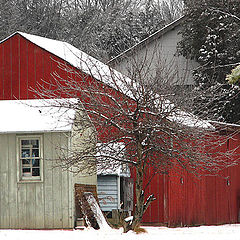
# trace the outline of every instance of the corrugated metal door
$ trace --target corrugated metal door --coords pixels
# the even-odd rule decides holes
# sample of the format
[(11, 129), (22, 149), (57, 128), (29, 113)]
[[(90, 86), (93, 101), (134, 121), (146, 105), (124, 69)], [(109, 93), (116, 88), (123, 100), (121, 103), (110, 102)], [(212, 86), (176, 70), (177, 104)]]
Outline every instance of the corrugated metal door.
[(101, 209), (103, 210), (101, 211), (112, 211), (112, 209), (118, 209), (118, 176), (109, 175), (103, 176), (99, 175), (98, 178), (97, 183), (98, 181), (98, 188), (97, 193), (98, 191), (98, 197)]

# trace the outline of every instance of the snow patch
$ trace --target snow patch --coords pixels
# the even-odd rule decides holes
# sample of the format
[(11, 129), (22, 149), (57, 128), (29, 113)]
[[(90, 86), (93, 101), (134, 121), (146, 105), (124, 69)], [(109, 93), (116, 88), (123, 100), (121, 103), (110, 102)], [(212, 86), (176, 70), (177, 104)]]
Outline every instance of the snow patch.
[(200, 240), (204, 239), (211, 240), (225, 240), (234, 239), (238, 240), (240, 235), (240, 224), (231, 224), (233, 225), (211, 226), (189, 227), (178, 228), (156, 227), (144, 227), (148, 233), (141, 234), (137, 234), (131, 231), (125, 234), (123, 233), (123, 229), (105, 229), (95, 230), (91, 228), (88, 228), (82, 231), (77, 230), (73, 231), (55, 230), (0, 230), (0, 239), (3, 240), (32, 240), (53, 239), (64, 240), (68, 239), (75, 240), (83, 239), (118, 240), (124, 239), (131, 240), (160, 240)]
[(29, 132), (62, 131), (71, 131), (74, 120), (75, 114), (75, 110), (72, 109), (52, 107), (58, 102), (71, 101), (78, 101), (75, 99), (57, 99), (39, 100), (35, 99), (33, 100), (4, 100), (0, 101), (0, 109), (1, 113), (0, 124), (0, 133), (19, 132)]

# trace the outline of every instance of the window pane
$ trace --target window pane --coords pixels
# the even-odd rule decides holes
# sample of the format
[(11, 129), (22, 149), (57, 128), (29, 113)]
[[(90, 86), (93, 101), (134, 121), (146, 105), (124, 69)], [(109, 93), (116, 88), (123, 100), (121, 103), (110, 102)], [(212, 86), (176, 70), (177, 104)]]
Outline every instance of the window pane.
[(39, 148), (39, 140), (31, 140), (32, 147), (35, 148)]
[(21, 145), (29, 145), (30, 144), (30, 140), (21, 140)]
[(29, 165), (30, 163), (30, 159), (22, 159), (22, 164), (25, 165)]
[(30, 157), (30, 149), (22, 149), (21, 157), (26, 158), (26, 157)]
[(32, 157), (39, 157), (39, 149), (33, 149), (32, 152)]
[(40, 169), (38, 168), (33, 168), (32, 171), (32, 176), (40, 176)]
[(25, 168), (21, 169), (23, 170), (23, 176), (31, 176), (31, 169), (29, 168)]
[(35, 167), (39, 167), (40, 165), (40, 160), (38, 159), (32, 159), (32, 166)]
[(40, 155), (41, 155), (40, 148), (40, 140), (35, 138), (36, 137), (30, 138), (27, 137), (27, 139), (21, 139), (20, 142), (20, 158), (22, 179), (24, 180), (39, 179), (41, 170), (40, 168), (41, 164)]

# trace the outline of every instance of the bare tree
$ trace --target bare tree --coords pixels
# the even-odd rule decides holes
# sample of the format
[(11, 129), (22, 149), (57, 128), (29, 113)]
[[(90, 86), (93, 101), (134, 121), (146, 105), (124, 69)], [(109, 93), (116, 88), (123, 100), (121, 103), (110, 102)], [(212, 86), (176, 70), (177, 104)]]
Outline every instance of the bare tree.
[[(84, 141), (75, 143), (73, 134), (74, 147), (68, 151), (68, 155), (61, 155), (59, 159), (63, 168), (79, 172), (92, 173), (98, 170), (107, 171), (111, 168), (112, 172), (122, 166), (129, 167), (135, 174), (135, 190), (136, 202), (133, 220), (125, 226), (125, 231), (135, 229), (139, 226), (144, 213), (155, 198), (153, 194), (146, 196), (145, 191), (155, 174), (167, 174), (172, 170), (178, 171), (183, 169), (195, 175), (216, 174), (222, 169), (237, 163), (233, 158), (233, 150), (224, 152), (219, 147), (225, 143), (230, 136), (218, 135), (210, 123), (199, 118), (186, 111), (183, 107), (187, 101), (191, 102), (189, 97), (180, 99), (180, 95), (176, 96), (173, 90), (173, 85), (169, 84), (170, 77), (176, 73), (172, 68), (168, 74), (163, 71), (159, 71), (155, 74), (151, 74), (147, 66), (149, 63), (145, 61), (132, 61), (130, 77), (126, 77), (91, 58), (80, 58), (82, 73), (59, 63), (59, 67), (67, 72), (67, 78), (63, 78), (57, 73), (53, 73), (54, 79), (51, 83), (40, 87), (37, 93), (41, 98), (77, 98), (78, 101), (56, 101), (55, 107), (62, 107), (74, 109), (78, 112), (75, 121), (75, 133), (86, 136)], [(144, 182), (147, 170), (151, 169), (152, 175)], [(164, 67), (159, 65), (159, 69)]]

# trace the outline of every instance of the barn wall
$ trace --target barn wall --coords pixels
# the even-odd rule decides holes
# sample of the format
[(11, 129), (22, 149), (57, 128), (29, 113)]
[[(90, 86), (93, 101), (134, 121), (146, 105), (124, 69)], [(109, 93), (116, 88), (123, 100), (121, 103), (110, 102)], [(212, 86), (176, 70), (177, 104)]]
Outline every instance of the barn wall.
[[(240, 218), (240, 164), (223, 170), (218, 176), (210, 176), (198, 178), (187, 172), (183, 171), (180, 174), (173, 171), (169, 173), (169, 176), (155, 176), (151, 183), (147, 193), (154, 193), (157, 199), (156, 201), (152, 203), (143, 218), (143, 223), (148, 224), (166, 224), (169, 226), (186, 226), (205, 225), (231, 223), (235, 223), (239, 222)], [(229, 141), (229, 148), (234, 149), (238, 147), (240, 139), (239, 135)], [(222, 147), (227, 149), (227, 144)], [(233, 155), (233, 159), (238, 157)]]
[(68, 140), (63, 134), (53, 133), (45, 133), (43, 136), (44, 152), (43, 173), (44, 175), (43, 182), (27, 183), (21, 183), (17, 182), (17, 170), (16, 147), (16, 134), (4, 134), (0, 135), (0, 203), (0, 228), (18, 228), (27, 229), (56, 228), (72, 228), (74, 223), (74, 217), (73, 180), (71, 172), (62, 171), (62, 169), (58, 167), (53, 168), (54, 162), (50, 159), (56, 159), (58, 150), (55, 149), (52, 144), (57, 142), (59, 144), (66, 145)]
[(34, 94), (33, 89), (37, 89), (39, 84), (46, 86), (50, 86), (45, 83), (47, 82), (52, 84), (53, 78), (50, 74), (56, 71), (63, 77), (66, 77), (67, 73), (59, 69), (58, 63), (64, 64), (64, 61), (35, 45), (21, 36), (17, 34), (12, 37), (8, 39), (0, 44), (0, 100), (23, 99), (29, 99), (34, 98), (35, 92)]
[[(162, 223), (165, 221), (164, 216), (164, 210), (167, 198), (166, 191), (167, 176), (159, 175), (155, 175), (151, 183), (147, 189), (145, 190), (146, 196), (147, 197), (153, 193), (156, 199), (156, 200), (152, 202), (150, 206), (148, 208), (143, 217), (143, 222), (147, 223), (156, 224)], [(152, 176), (150, 168), (149, 170), (148, 168), (148, 175), (145, 177), (148, 179)], [(147, 180), (145, 180), (145, 183), (147, 183)]]

